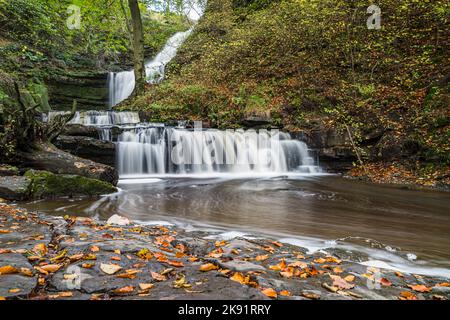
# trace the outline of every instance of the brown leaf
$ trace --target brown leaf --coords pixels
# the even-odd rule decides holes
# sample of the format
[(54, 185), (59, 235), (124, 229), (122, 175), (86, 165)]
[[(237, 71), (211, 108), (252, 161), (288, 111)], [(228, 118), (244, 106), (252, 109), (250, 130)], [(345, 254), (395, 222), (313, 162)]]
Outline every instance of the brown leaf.
[(164, 281), (168, 279), (164, 276), (156, 272), (151, 272), (151, 274), (152, 278), (156, 280), (157, 281)]
[(304, 262), (298, 261), (296, 261), (294, 262), (290, 264), (289, 263), (289, 267), (296, 267), (300, 268), (305, 269), (308, 267), (308, 264)]
[(301, 295), (306, 298), (315, 300), (320, 299), (321, 296), (318, 294), (316, 294), (308, 292), (302, 292)]

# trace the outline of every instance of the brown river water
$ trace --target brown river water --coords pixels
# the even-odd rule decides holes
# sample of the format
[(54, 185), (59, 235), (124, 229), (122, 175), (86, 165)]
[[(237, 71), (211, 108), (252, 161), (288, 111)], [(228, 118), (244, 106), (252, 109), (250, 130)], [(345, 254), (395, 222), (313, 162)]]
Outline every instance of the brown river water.
[(354, 259), (372, 266), (388, 267), (408, 272), (450, 277), (450, 192), (408, 190), (396, 187), (377, 185), (345, 179), (335, 176), (317, 176), (269, 177), (257, 177), (234, 179), (226, 176), (218, 177), (195, 177), (123, 180), (119, 185), (121, 192), (99, 199), (68, 199), (27, 203), (24, 207), (54, 215), (72, 215), (89, 216), (106, 219), (115, 213), (143, 223), (171, 223), (193, 230), (207, 230), (217, 237), (251, 236), (255, 237), (270, 236), (285, 242), (305, 247), (312, 251), (332, 248), (357, 253)]

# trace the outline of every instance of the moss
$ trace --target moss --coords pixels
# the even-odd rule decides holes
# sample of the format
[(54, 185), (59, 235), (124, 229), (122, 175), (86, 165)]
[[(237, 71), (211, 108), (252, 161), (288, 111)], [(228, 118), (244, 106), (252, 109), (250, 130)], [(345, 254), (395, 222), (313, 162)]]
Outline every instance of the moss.
[(59, 175), (44, 171), (28, 170), (25, 175), (32, 180), (30, 192), (33, 198), (50, 198), (66, 196), (72, 197), (77, 196), (97, 196), (116, 192), (117, 190), (114, 186), (106, 182), (75, 175)]

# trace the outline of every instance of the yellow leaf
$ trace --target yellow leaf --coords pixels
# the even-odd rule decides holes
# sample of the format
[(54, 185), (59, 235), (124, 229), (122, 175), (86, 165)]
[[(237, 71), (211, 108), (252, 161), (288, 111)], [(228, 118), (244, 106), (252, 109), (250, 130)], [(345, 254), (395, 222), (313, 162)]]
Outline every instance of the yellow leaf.
[(6, 266), (4, 266), (0, 267), (0, 275), (5, 274), (14, 274), (19, 272), (20, 271), (16, 268), (12, 266), (8, 265)]
[(21, 289), (15, 288), (11, 289), (10, 288), (9, 293), (17, 293), (21, 291)]
[(351, 275), (349, 275), (345, 277), (344, 280), (348, 282), (353, 282), (355, 280), (355, 276)]
[(91, 252), (99, 252), (100, 251), (99, 247), (94, 245), (95, 246), (93, 246), (90, 248)]
[(48, 264), (50, 265), (41, 266), (40, 268), (44, 270), (49, 273), (53, 273), (59, 270), (62, 266), (63, 265), (55, 264)]
[(291, 293), (290, 292), (286, 290), (282, 290), (280, 293), (280, 295), (285, 296), (291, 296)]

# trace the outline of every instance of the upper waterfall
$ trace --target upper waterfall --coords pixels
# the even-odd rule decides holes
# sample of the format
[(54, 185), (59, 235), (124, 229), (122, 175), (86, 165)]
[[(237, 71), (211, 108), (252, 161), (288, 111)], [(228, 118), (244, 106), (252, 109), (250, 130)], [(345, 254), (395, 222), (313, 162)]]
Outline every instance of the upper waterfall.
[[(192, 28), (184, 32), (178, 32), (168, 40), (161, 52), (158, 53), (156, 57), (150, 60), (145, 63), (146, 76), (149, 83), (159, 83), (165, 78), (165, 67), (175, 56), (178, 49), (192, 32)], [(110, 107), (114, 106), (128, 98), (133, 92), (135, 85), (135, 79), (134, 70), (133, 70), (116, 73), (111, 72), (108, 76), (109, 102)]]

